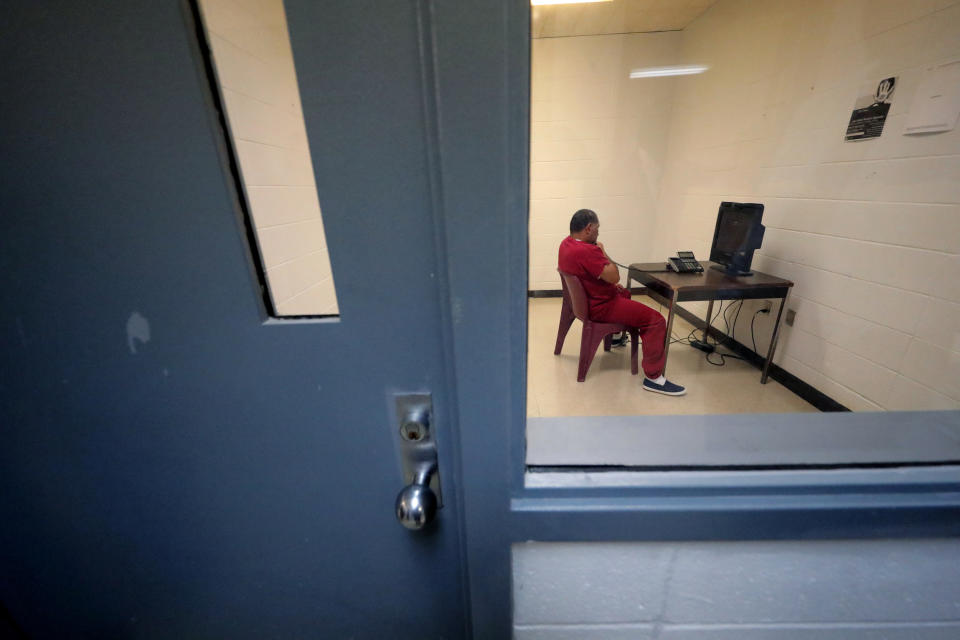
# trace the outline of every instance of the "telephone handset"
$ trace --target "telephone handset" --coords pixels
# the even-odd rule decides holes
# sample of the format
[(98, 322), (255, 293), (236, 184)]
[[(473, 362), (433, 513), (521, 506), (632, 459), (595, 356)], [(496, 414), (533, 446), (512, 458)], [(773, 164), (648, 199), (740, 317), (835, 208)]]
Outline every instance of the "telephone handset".
[(669, 257), (667, 267), (671, 270), (680, 273), (699, 273), (704, 271), (703, 267), (696, 259), (693, 252), (689, 251), (678, 251), (678, 257)]

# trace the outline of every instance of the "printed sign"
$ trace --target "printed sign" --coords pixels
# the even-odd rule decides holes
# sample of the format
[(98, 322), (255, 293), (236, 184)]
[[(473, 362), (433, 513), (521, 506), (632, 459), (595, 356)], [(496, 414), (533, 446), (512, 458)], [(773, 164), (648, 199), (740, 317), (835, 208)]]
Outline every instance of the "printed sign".
[(855, 141), (876, 138), (881, 135), (891, 104), (891, 98), (896, 87), (897, 77), (889, 77), (881, 80), (875, 85), (867, 85), (861, 89), (861, 94), (855, 103), (845, 135), (845, 141)]

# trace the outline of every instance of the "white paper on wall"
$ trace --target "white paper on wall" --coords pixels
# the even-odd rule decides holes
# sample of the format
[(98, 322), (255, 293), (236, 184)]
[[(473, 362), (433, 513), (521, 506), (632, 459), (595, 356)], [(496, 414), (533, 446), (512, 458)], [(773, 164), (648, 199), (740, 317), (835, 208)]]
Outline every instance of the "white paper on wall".
[(904, 135), (950, 131), (955, 127), (960, 113), (960, 60), (954, 60), (927, 68), (914, 96), (908, 114)]

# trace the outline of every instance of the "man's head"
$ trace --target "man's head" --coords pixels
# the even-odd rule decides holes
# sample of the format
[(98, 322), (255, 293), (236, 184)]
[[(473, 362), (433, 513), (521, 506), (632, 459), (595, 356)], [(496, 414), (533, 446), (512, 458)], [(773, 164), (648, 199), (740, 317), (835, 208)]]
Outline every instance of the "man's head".
[(570, 235), (575, 238), (586, 242), (595, 243), (598, 237), (599, 221), (597, 214), (593, 211), (588, 209), (581, 209), (574, 213), (570, 222)]

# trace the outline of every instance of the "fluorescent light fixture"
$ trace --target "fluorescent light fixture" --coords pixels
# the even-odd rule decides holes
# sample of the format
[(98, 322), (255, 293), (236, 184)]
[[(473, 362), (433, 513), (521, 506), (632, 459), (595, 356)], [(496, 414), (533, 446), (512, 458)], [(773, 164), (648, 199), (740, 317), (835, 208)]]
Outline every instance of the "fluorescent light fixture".
[(673, 66), (653, 67), (636, 69), (632, 70), (629, 75), (630, 78), (638, 78), (659, 77), (685, 75), (689, 75), (702, 73), (710, 67), (703, 65), (675, 65)]
[(613, 0), (531, 0), (531, 5), (535, 6), (542, 5), (576, 4), (587, 3), (608, 2)]

